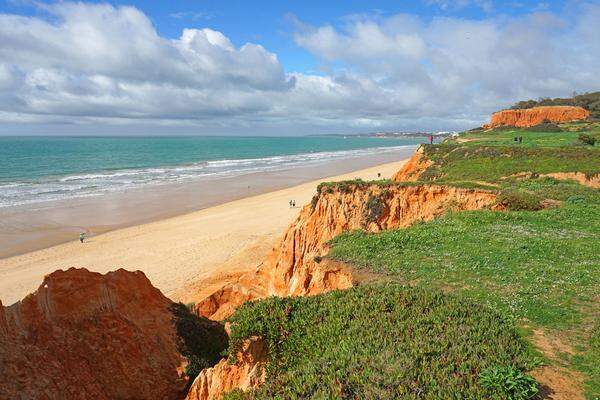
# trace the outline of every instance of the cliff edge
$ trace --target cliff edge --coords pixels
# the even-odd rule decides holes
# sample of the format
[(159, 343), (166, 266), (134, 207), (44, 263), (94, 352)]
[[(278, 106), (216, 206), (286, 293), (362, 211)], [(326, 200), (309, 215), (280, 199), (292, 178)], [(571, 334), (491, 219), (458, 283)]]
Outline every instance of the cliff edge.
[(361, 229), (372, 232), (408, 226), (418, 221), (430, 220), (450, 209), (458, 211), (479, 209), (493, 205), (497, 195), (487, 190), (466, 189), (440, 185), (371, 184), (363, 182), (341, 182), (320, 186), (311, 204), (305, 206), (283, 236), (278, 246), (272, 250), (266, 261), (255, 270), (242, 276), (237, 282), (225, 286), (195, 305), (195, 310), (199, 315), (218, 320), (228, 317), (245, 301), (275, 296), (298, 296), (313, 295), (352, 286), (352, 274), (338, 264), (320, 261), (328, 253), (327, 242), (343, 232)]
[[(0, 399), (30, 398), (43, 399), (178, 399), (184, 395), (188, 382), (184, 372), (187, 360), (182, 352), (186, 345), (181, 337), (174, 310), (174, 303), (153, 286), (141, 271), (132, 272), (121, 269), (104, 275), (83, 269), (72, 268), (66, 271), (59, 270), (47, 276), (37, 291), (11, 306), (0, 308)], [(224, 329), (213, 324), (217, 332)]]
[(517, 109), (505, 110), (494, 113), (491, 118), (491, 122), (483, 126), (485, 129), (489, 129), (503, 126), (524, 127), (529, 127), (537, 125), (547, 121), (554, 123), (561, 123), (587, 119), (590, 115), (589, 111), (581, 107), (571, 106), (541, 106), (525, 109)]

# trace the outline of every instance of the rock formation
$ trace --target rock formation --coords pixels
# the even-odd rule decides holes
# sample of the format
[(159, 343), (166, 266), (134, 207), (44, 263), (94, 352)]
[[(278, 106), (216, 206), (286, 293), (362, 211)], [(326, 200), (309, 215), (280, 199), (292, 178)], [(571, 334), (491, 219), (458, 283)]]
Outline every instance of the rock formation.
[(558, 180), (574, 180), (582, 185), (587, 186), (593, 188), (600, 189), (600, 174), (593, 175), (589, 176), (584, 173), (578, 172), (561, 172), (559, 173), (551, 173), (540, 175), (551, 177)]
[(267, 260), (255, 270), (242, 276), (237, 282), (226, 285), (196, 305), (195, 312), (212, 319), (223, 319), (230, 315), (239, 305), (248, 300), (263, 298), (273, 295), (281, 296), (313, 295), (336, 289), (343, 289), (352, 286), (352, 274), (336, 263), (319, 262), (327, 252), (327, 242), (342, 232), (361, 229), (372, 232), (408, 226), (417, 221), (430, 220), (451, 208), (457, 210), (472, 210), (492, 206), (497, 195), (489, 191), (458, 188), (438, 185), (405, 185), (397, 184), (387, 185), (343, 183), (335, 186), (322, 186), (311, 204), (304, 207), (298, 217), (287, 230), (277, 247), (272, 250)]
[(559, 123), (580, 120), (584, 120), (588, 118), (590, 114), (587, 110), (581, 107), (569, 106), (543, 106), (526, 109), (506, 110), (497, 112), (492, 115), (490, 124), (482, 126), (487, 129), (494, 128), (502, 126), (529, 127), (537, 125), (547, 121), (554, 123)]
[(256, 387), (264, 381), (265, 377), (265, 365), (267, 361), (267, 350), (264, 341), (258, 338), (252, 338), (246, 342), (241, 350), (236, 356), (235, 363), (230, 364), (227, 359), (223, 359), (214, 367), (203, 370), (193, 383), (185, 400), (219, 400), (223, 394), (235, 389), (245, 390)]
[(424, 147), (420, 146), (413, 154), (412, 156), (403, 166), (397, 173), (392, 176), (392, 180), (396, 182), (408, 182), (417, 181), (422, 173), (434, 163), (424, 155)]
[(151, 284), (143, 273), (120, 270), (103, 275), (86, 270), (73, 268), (66, 271), (59, 270), (47, 276), (38, 290), (21, 301), (7, 307), (0, 306), (0, 399), (181, 399), (188, 384), (182, 370), (187, 362), (180, 350), (182, 345), (172, 310), (173, 303)]

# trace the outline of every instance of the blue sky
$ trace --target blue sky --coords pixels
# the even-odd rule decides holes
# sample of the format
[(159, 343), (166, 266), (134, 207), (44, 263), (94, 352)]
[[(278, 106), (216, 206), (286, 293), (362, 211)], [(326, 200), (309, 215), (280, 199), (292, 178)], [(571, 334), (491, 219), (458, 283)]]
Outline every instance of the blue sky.
[(57, 132), (124, 133), (165, 132), (207, 134), (281, 133), (286, 134), (382, 130), (461, 129), (483, 122), (489, 112), (526, 97), (567, 96), (573, 91), (598, 90), (600, 57), (593, 55), (600, 47), (594, 27), (600, 26), (600, 1), (553, 1), (435, 0), (413, 1), (215, 1), (41, 2), (6, 0), (0, 3), (0, 134)]
[[(257, 42), (277, 54), (282, 63), (290, 70), (305, 72), (314, 71), (318, 66), (318, 61), (308, 52), (293, 43), (292, 34), (294, 27), (294, 17), (305, 23), (317, 26), (327, 24), (342, 26), (351, 16), (364, 14), (381, 17), (402, 13), (417, 15), (427, 19), (443, 16), (470, 19), (484, 19), (492, 15), (504, 14), (509, 15), (520, 15), (535, 11), (551, 11), (560, 12), (569, 7), (564, 1), (467, 1), (463, 3), (450, 1), (358, 1), (354, 0), (320, 1), (311, 0), (299, 1), (198, 1), (189, 0), (151, 1), (137, 0), (135, 1), (93, 1), (97, 3), (107, 3), (115, 5), (132, 5), (143, 11), (152, 20), (160, 34), (170, 38), (177, 38), (185, 28), (194, 27), (202, 28), (207, 27), (225, 33), (234, 44), (240, 46), (247, 42)], [(0, 12), (28, 15), (43, 15), (30, 1), (3, 0)]]

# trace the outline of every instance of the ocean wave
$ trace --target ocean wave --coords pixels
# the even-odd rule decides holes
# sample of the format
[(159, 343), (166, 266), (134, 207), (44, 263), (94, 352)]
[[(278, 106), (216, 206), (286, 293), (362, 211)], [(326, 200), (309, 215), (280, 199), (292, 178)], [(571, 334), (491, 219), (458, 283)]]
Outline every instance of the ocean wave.
[(377, 154), (395, 152), (412, 146), (392, 146), (349, 150), (306, 153), (257, 158), (213, 160), (181, 165), (107, 171), (98, 171), (54, 177), (47, 177), (37, 181), (0, 183), (0, 207), (6, 207), (80, 197), (96, 196), (105, 193), (131, 189), (148, 185), (157, 185), (199, 179), (208, 179), (220, 177), (240, 176), (246, 174), (266, 171), (283, 170), (300, 166), (307, 166), (345, 159)]

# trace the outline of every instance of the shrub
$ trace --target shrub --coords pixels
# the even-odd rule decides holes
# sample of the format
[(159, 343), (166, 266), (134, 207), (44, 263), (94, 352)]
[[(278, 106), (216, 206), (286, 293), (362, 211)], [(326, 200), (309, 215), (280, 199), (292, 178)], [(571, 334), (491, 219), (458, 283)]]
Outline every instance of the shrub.
[(571, 196), (567, 199), (567, 203), (572, 204), (583, 204), (587, 201), (586, 200), (584, 196), (577, 195), (573, 195), (575, 196)]
[(378, 196), (370, 195), (365, 205), (365, 213), (364, 217), (367, 222), (370, 223), (378, 221), (383, 215), (385, 211), (385, 204), (383, 200)]
[(234, 389), (234, 390), (224, 394), (222, 398), (224, 400), (243, 400), (244, 398), (244, 393), (242, 390), (238, 389)]
[(186, 366), (185, 373), (190, 379), (192, 381), (197, 377), (202, 370), (211, 366), (211, 364), (204, 358), (200, 357), (196, 355), (192, 355), (188, 357), (188, 365)]
[(541, 199), (535, 195), (527, 192), (516, 190), (508, 190), (499, 194), (495, 203), (501, 205), (512, 211), (536, 211), (541, 209)]
[(578, 136), (578, 140), (584, 144), (594, 146), (596, 142), (596, 138), (590, 135), (586, 134), (581, 134)]
[(186, 368), (186, 373), (190, 378), (190, 383), (197, 376), (202, 369), (215, 365), (221, 358), (221, 353), (228, 347), (228, 337), (222, 324), (194, 314), (182, 303), (174, 303), (170, 308), (173, 318), (172, 320), (179, 338), (179, 350), (188, 360), (188, 364)]
[(526, 128), (525, 130), (535, 132), (562, 132), (562, 130), (557, 124), (546, 121), (542, 123), (537, 125)]
[(314, 211), (319, 200), (319, 195), (318, 193), (314, 195), (311, 200), (311, 209)]
[(531, 399), (538, 394), (538, 385), (534, 378), (523, 373), (522, 371), (511, 366), (496, 366), (485, 369), (480, 375), (480, 382), (484, 387), (490, 391), (490, 395), (493, 399), (520, 400), (526, 400)]

